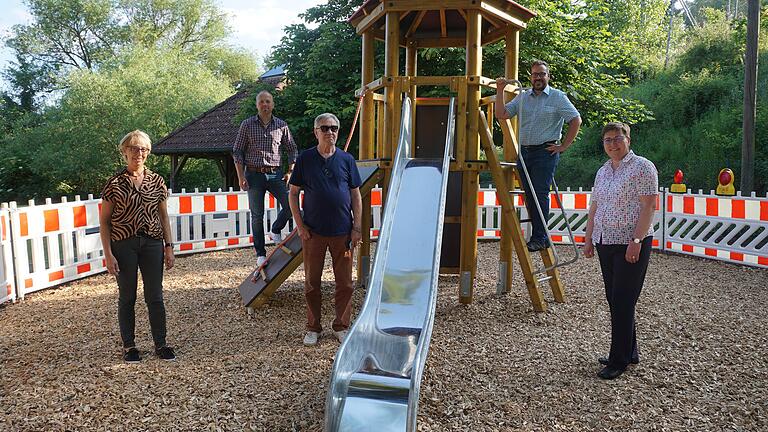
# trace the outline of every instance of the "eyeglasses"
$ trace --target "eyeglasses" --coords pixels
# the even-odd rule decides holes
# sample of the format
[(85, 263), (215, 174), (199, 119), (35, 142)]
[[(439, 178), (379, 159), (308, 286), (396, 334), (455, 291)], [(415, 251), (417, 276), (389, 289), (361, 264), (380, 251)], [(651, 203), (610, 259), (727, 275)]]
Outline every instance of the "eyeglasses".
[(537, 78), (541, 78), (546, 77), (548, 73), (546, 72), (532, 72), (531, 75), (532, 77)]
[(148, 154), (152, 151), (151, 150), (150, 148), (134, 146), (128, 146), (127, 148), (130, 152), (135, 154), (137, 153)]
[(620, 143), (626, 141), (627, 137), (623, 135), (619, 135), (613, 138), (603, 138), (602, 140), (603, 144), (609, 145), (613, 143)]
[(339, 126), (335, 125), (322, 125), (318, 127), (315, 129), (319, 129), (324, 133), (328, 133), (329, 131), (334, 133), (338, 132), (339, 128)]
[(322, 170), (323, 174), (328, 178), (332, 178), (333, 177), (333, 173), (326, 167), (323, 167)]

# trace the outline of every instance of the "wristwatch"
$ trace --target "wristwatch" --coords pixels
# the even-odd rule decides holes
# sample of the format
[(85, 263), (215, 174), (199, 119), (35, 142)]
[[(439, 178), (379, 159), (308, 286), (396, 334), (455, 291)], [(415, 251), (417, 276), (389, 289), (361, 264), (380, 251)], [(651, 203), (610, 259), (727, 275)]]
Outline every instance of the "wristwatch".
[(166, 243), (165, 243), (164, 247), (167, 247), (165, 248), (169, 247), (173, 248), (173, 243), (169, 242), (168, 242)]
[(636, 244), (640, 244), (642, 241), (641, 239), (637, 238), (632, 238), (632, 242)]

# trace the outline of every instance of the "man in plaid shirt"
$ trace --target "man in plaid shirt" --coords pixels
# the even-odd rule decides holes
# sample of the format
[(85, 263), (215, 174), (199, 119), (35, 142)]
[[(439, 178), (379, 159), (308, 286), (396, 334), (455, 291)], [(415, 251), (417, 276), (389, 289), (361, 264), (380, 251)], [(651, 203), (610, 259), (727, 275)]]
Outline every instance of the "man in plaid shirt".
[[(248, 192), (249, 206), (251, 215), (252, 233), (257, 256), (257, 267), (262, 266), (266, 260), (265, 240), (263, 223), (264, 211), (264, 195), (267, 190), (275, 197), (280, 206), (280, 211), (270, 230), (270, 238), (278, 244), (282, 239), (281, 232), (291, 216), (286, 185), (297, 157), (297, 148), (286, 122), (272, 115), (274, 104), (272, 95), (267, 91), (262, 91), (257, 96), (258, 115), (248, 118), (241, 123), (233, 148), (233, 157), (241, 189)], [(284, 173), (281, 164), (281, 150), (286, 158), (288, 170)]]

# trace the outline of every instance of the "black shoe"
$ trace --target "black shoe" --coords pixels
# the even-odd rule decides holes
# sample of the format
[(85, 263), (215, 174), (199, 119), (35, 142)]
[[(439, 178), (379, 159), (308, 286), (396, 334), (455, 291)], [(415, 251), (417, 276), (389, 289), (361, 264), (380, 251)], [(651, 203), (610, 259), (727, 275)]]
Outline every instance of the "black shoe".
[(155, 350), (156, 355), (161, 359), (167, 361), (172, 361), (176, 360), (176, 357), (173, 348), (172, 348), (168, 346), (164, 346)]
[(602, 379), (609, 380), (615, 379), (621, 375), (624, 371), (624, 369), (618, 369), (608, 366), (599, 371), (597, 375)]
[(534, 252), (539, 251), (545, 249), (549, 247), (548, 242), (549, 241), (543, 240), (544, 241), (538, 240), (532, 240), (527, 243), (527, 248), (530, 252)]
[(127, 363), (137, 363), (141, 361), (141, 357), (139, 352), (135, 347), (131, 347), (124, 352), (123, 357), (124, 361)]
[[(602, 365), (606, 366), (609, 364), (609, 360), (608, 357), (600, 357), (599, 359), (598, 357), (598, 362)], [(631, 359), (630, 362), (632, 364), (637, 364), (639, 363), (639, 359)]]

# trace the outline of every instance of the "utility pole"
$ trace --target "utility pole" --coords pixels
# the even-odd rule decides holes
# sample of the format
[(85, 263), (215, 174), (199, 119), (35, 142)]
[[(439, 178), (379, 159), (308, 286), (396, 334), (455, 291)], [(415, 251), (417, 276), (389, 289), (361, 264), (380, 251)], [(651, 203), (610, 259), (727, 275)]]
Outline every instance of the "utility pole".
[(740, 189), (743, 194), (747, 194), (753, 191), (754, 183), (755, 129), (756, 105), (756, 86), (758, 67), (758, 44), (760, 20), (760, 0), (748, 0), (747, 25), (747, 35), (745, 59), (744, 101), (743, 118), (743, 134)]

